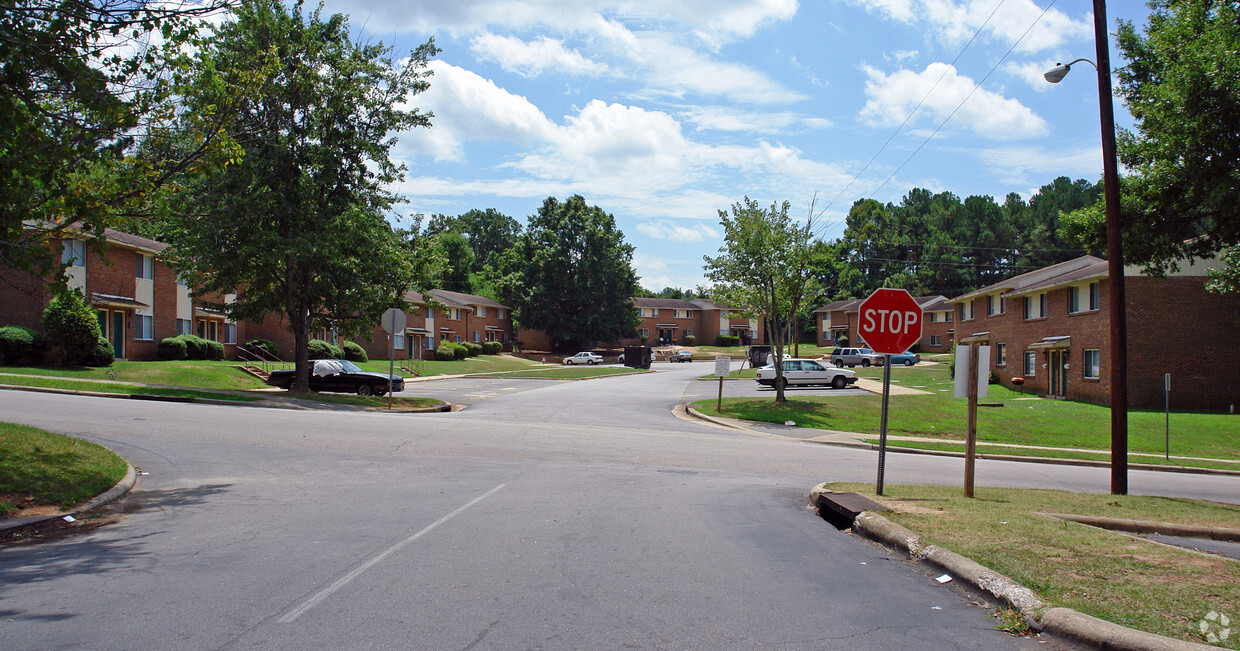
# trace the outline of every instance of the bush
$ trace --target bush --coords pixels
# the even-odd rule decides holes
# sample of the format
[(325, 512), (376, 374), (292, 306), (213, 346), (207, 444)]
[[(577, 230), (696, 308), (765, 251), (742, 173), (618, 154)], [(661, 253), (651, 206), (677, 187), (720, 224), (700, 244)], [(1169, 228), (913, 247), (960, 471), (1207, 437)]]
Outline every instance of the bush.
[(204, 340), (206, 351), (206, 355), (204, 359), (216, 361), (222, 360), (224, 359), (225, 349), (223, 344), (219, 342), (210, 340)]
[(483, 354), (492, 355), (503, 353), (503, 344), (498, 341), (487, 341), (482, 344), (483, 350)]
[(717, 335), (715, 345), (719, 347), (732, 347), (740, 345), (740, 339), (738, 336), (722, 335)]
[(255, 349), (264, 351), (272, 357), (279, 358), (279, 349), (278, 345), (270, 340), (261, 338), (256, 338), (245, 341), (244, 347), (254, 350)]
[(342, 348), (320, 339), (313, 339), (308, 342), (309, 356), (310, 359), (345, 359), (345, 354)]
[(341, 346), (344, 354), (344, 358), (350, 361), (357, 362), (369, 362), (367, 352), (358, 344), (352, 341), (345, 341)]
[(61, 362), (64, 366), (79, 363), (93, 356), (101, 335), (97, 315), (80, 293), (74, 291), (55, 296), (49, 302), (42, 315), (43, 328), (49, 343), (61, 349)]
[(480, 343), (468, 342), (464, 344), (467, 352), (467, 356), (471, 357), (480, 355), (483, 351), (483, 347)]
[(186, 346), (186, 355), (185, 359), (194, 360), (203, 360), (207, 358), (207, 343), (205, 339), (191, 334), (182, 334), (173, 338), (183, 341)]
[(103, 367), (110, 366), (113, 362), (115, 358), (115, 352), (111, 343), (104, 338), (100, 337), (97, 341), (95, 346), (86, 357), (83, 361), (83, 365), (94, 367)]
[(5, 364), (15, 364), (27, 361), (38, 361), (47, 349), (47, 342), (41, 333), (27, 327), (15, 325), (11, 325), (0, 328), (0, 356)]
[(465, 359), (468, 355), (468, 349), (462, 344), (453, 342), (448, 344), (452, 349), (454, 353), (454, 359), (459, 361)]
[(435, 357), (437, 361), (453, 361), (457, 359), (456, 352), (453, 348), (454, 344), (447, 342), (441, 342), (435, 351)]
[(157, 346), (157, 358), (161, 360), (182, 360), (187, 359), (187, 346), (185, 340), (179, 337), (171, 337), (162, 339)]
[(696, 337), (693, 335), (684, 335), (682, 338), (683, 345), (688, 346), (694, 346), (696, 342)]

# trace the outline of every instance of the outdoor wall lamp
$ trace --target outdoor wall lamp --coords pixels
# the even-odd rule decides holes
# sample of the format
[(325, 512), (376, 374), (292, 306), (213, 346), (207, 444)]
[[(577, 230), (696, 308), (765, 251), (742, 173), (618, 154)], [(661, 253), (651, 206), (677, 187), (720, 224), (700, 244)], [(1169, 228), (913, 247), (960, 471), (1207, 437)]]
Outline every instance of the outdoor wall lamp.
[(1051, 69), (1044, 74), (1044, 78), (1050, 83), (1059, 83), (1068, 73), (1073, 65), (1080, 62), (1087, 62), (1097, 70), (1097, 65), (1091, 60), (1087, 58), (1079, 58), (1067, 64), (1058, 63)]

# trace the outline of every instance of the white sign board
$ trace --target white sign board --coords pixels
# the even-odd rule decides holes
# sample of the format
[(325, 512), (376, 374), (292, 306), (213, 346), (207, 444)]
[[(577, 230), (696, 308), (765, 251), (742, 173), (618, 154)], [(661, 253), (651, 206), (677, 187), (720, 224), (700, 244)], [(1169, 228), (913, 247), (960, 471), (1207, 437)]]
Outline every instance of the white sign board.
[[(953, 397), (968, 398), (967, 371), (969, 365), (970, 351), (972, 347), (967, 345), (958, 345), (956, 349), (954, 384)], [(976, 381), (977, 385), (977, 398), (986, 398), (990, 372), (990, 346), (979, 346)]]
[(731, 358), (727, 356), (717, 356), (715, 359), (715, 364), (714, 375), (721, 377), (726, 377), (729, 375), (730, 371)]
[(406, 328), (407, 321), (407, 317), (404, 311), (397, 308), (390, 308), (381, 316), (381, 327), (390, 335), (399, 334), (403, 334)]

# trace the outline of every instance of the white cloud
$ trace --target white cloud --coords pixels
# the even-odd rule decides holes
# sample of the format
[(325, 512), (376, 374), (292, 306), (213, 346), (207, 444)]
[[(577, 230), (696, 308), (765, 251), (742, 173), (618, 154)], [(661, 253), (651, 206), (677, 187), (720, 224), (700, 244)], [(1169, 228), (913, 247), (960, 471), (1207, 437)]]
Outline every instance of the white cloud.
[(471, 39), (471, 50), (482, 60), (490, 60), (499, 64), (505, 69), (529, 78), (536, 77), (545, 72), (559, 72), (574, 76), (594, 76), (608, 74), (608, 66), (586, 58), (577, 51), (565, 49), (564, 42), (541, 36), (529, 43), (514, 37), (485, 33)]
[(690, 289), (705, 283), (702, 274), (702, 262), (700, 258), (692, 260), (677, 260), (640, 253), (634, 253), (632, 264), (639, 277), (639, 284), (652, 291), (658, 291), (666, 287), (677, 287), (683, 289)]
[(650, 94), (680, 99), (693, 94), (709, 96), (726, 97), (731, 101), (752, 104), (770, 104), (794, 102), (807, 99), (806, 95), (788, 88), (763, 73), (744, 65), (716, 60), (691, 48), (677, 43), (668, 34), (645, 32), (634, 35), (632, 56), (640, 79), (648, 84)]
[(964, 127), (983, 137), (1000, 140), (1034, 137), (1046, 134), (1048, 130), (1046, 122), (1018, 101), (984, 89), (974, 90), (974, 80), (958, 74), (954, 67), (941, 63), (932, 63), (921, 73), (903, 70), (887, 75), (871, 66), (863, 68), (869, 77), (865, 87), (867, 102), (859, 114), (862, 119), (872, 125), (894, 126), (902, 123), (915, 106), (925, 98), (912, 124), (929, 119), (936, 125), (954, 111), (950, 124)]
[(1013, 185), (1027, 184), (1032, 181), (1045, 183), (1048, 178), (1065, 175), (1075, 178), (1097, 179), (1101, 173), (1102, 167), (1101, 145), (1096, 143), (1059, 150), (1047, 150), (1041, 147), (1013, 147), (984, 149), (977, 153), (978, 157), (1002, 183)]
[(708, 224), (702, 223), (687, 225), (677, 224), (666, 221), (648, 221), (637, 224), (637, 231), (653, 239), (661, 239), (679, 242), (697, 242), (706, 239), (720, 238), (719, 232)]
[(1052, 58), (1039, 61), (1020, 63), (1009, 62), (1002, 65), (1002, 70), (1014, 77), (1018, 78), (1025, 82), (1036, 91), (1043, 92), (1054, 86), (1044, 78), (1043, 74), (1057, 64)]
[(903, 23), (923, 25), (941, 41), (949, 45), (963, 45), (980, 29), (987, 40), (1010, 45), (1022, 39), (1016, 47), (1017, 51), (1032, 52), (1055, 48), (1076, 39), (1087, 38), (1092, 34), (1092, 17), (1087, 15), (1078, 20), (1054, 8), (1045, 11), (1033, 0), (1007, 0), (998, 5), (992, 0), (852, 0), (871, 11)]
[(780, 112), (754, 112), (722, 106), (694, 106), (685, 108), (677, 113), (680, 118), (695, 125), (697, 131), (711, 130), (754, 133), (781, 133), (793, 129), (827, 129), (834, 125), (826, 118), (806, 117), (790, 111)]
[(432, 128), (415, 130), (401, 135), (401, 148), (431, 155), (437, 160), (461, 160), (463, 156), (463, 142), (469, 140), (501, 140), (522, 143), (545, 141), (554, 130), (554, 125), (526, 98), (512, 94), (474, 73), (439, 60), (433, 60), (428, 67), (434, 73), (429, 90), (411, 99), (414, 105), (434, 113)]

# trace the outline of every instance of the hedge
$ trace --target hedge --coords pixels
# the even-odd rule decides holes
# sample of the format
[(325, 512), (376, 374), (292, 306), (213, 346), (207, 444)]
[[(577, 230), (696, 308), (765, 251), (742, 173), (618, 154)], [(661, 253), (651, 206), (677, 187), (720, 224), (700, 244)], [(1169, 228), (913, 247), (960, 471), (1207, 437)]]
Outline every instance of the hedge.
[(100, 337), (97, 341), (95, 346), (86, 357), (83, 361), (83, 365), (94, 367), (104, 367), (109, 366), (114, 362), (115, 356), (114, 348), (110, 342), (104, 338)]
[(277, 344), (270, 340), (261, 338), (249, 339), (244, 344), (246, 348), (262, 350), (271, 356), (277, 358), (279, 357), (279, 348)]
[(483, 353), (489, 355), (494, 355), (502, 353), (503, 349), (503, 343), (496, 341), (487, 341), (482, 344), (483, 348)]
[(27, 361), (34, 362), (40, 361), (41, 356), (47, 349), (47, 340), (41, 333), (27, 327), (16, 325), (10, 325), (0, 328), (0, 356), (5, 364), (16, 364)]
[(453, 348), (454, 344), (447, 342), (442, 342), (435, 350), (435, 359), (438, 361), (453, 361), (457, 359), (455, 349)]
[(184, 339), (177, 337), (169, 337), (161, 340), (157, 346), (157, 358), (161, 360), (183, 360), (187, 359), (187, 345)]
[(345, 355), (344, 350), (340, 347), (319, 339), (313, 339), (308, 342), (309, 356), (310, 359), (344, 359)]
[(722, 335), (717, 335), (715, 345), (721, 347), (731, 347), (740, 345), (740, 339), (738, 336)]
[(464, 344), (467, 352), (467, 356), (477, 356), (483, 353), (483, 347), (480, 343), (468, 342)]
[(345, 341), (341, 346), (344, 354), (344, 358), (350, 361), (357, 362), (369, 362), (367, 352), (358, 344), (352, 341)]
[(49, 344), (57, 346), (62, 350), (62, 364), (69, 365), (85, 362), (95, 356), (101, 334), (97, 314), (86, 302), (82, 295), (75, 291), (56, 295), (49, 302), (42, 315), (43, 328)]

